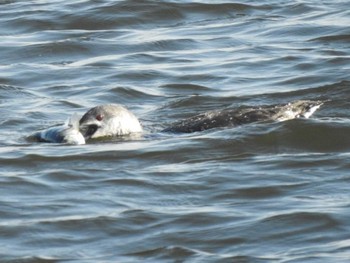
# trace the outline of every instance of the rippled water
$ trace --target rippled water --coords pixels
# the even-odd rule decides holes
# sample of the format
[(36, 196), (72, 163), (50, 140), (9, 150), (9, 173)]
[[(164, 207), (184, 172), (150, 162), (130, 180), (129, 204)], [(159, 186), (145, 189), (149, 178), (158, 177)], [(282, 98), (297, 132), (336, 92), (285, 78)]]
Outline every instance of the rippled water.
[[(350, 174), (350, 78), (350, 10), (349, 1), (164, 1), (88, 1), (84, 0), (26, 1), (0, 0), (0, 166), (0, 262), (348, 262), (350, 255), (350, 196), (349, 192)], [(140, 118), (146, 131), (145, 137), (138, 140), (117, 139), (76, 146), (31, 142), (26, 139), (33, 132), (62, 123), (73, 113), (83, 114), (88, 108), (105, 103), (123, 103)], [(284, 122), (252, 124), (230, 129), (218, 129), (183, 135), (158, 133), (170, 123), (204, 111), (245, 105), (254, 106), (287, 102), (300, 99), (329, 100), (308, 120), (299, 119)]]

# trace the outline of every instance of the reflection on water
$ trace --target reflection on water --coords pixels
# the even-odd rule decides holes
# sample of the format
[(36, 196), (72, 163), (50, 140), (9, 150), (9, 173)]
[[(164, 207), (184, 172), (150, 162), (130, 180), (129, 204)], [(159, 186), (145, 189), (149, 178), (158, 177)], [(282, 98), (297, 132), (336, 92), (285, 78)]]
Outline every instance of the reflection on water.
[[(349, 234), (347, 230), (349, 198), (347, 183), (348, 179), (350, 138), (349, 85), (349, 5), (347, 1), (336, 1), (285, 3), (274, 1), (229, 3), (220, 1), (68, 1), (0, 1), (1, 40), (0, 45), (0, 167), (0, 229), (2, 245), (0, 256), (3, 262), (133, 262), (137, 261), (164, 262), (275, 262), (347, 262)], [(119, 138), (109, 141), (96, 141), (83, 145), (64, 145), (31, 142), (25, 138), (33, 132), (62, 124), (74, 113), (82, 115), (89, 108), (102, 103), (123, 103), (140, 118), (145, 129), (145, 136), (134, 140)], [(216, 129), (190, 134), (167, 134), (159, 132), (175, 121), (210, 110), (285, 103), (301, 99), (328, 101), (309, 120), (301, 119), (275, 123), (258, 123), (230, 129)]]

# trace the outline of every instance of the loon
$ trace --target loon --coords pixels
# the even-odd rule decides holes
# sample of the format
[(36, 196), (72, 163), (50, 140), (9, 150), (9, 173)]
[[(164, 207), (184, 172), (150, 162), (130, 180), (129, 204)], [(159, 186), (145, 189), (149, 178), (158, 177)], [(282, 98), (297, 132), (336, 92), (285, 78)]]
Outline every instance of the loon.
[[(234, 109), (215, 110), (196, 115), (174, 123), (162, 130), (162, 132), (179, 133), (189, 133), (206, 130), (214, 128), (227, 127), (233, 127), (245, 124), (262, 121), (283, 121), (298, 118), (308, 118), (325, 102), (321, 101), (299, 100), (285, 104), (271, 105), (255, 107), (249, 107)], [(143, 129), (137, 117), (123, 106), (116, 104), (106, 104), (97, 106), (87, 111), (79, 121), (79, 130), (86, 140), (93, 138), (112, 136), (121, 136), (136, 133), (142, 133)]]

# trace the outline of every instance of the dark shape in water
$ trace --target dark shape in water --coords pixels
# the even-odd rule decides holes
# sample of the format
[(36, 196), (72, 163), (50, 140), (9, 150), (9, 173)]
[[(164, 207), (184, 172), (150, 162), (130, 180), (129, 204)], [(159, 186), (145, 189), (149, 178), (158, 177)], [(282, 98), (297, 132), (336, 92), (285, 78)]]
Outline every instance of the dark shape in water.
[(206, 130), (208, 129), (224, 127), (234, 127), (240, 125), (261, 121), (283, 121), (302, 117), (304, 118), (308, 118), (325, 102), (320, 101), (299, 100), (291, 103), (279, 105), (272, 105), (256, 107), (233, 109), (228, 109), (211, 111), (194, 116), (180, 121), (173, 124), (169, 127), (164, 129), (163, 132), (184, 133), (188, 133)]

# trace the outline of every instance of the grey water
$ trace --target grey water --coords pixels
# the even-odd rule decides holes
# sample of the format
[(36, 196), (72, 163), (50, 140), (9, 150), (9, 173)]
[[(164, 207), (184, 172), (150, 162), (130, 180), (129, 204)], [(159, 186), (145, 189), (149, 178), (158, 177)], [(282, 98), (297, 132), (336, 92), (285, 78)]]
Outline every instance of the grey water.
[[(316, 262), (349, 262), (350, 256), (350, 29), (350, 1), (283, 1), (275, 0), (253, 1), (179, 1), (133, 0), (123, 1), (1, 0), (0, 8), (0, 262)], [(83, 115), (89, 108), (106, 103), (124, 104), (139, 118), (145, 130), (145, 136), (138, 139), (118, 138), (108, 141), (88, 142), (85, 146), (34, 142), (26, 139), (34, 132), (62, 124), (74, 113)], [(310, 118), (276, 122), (249, 124), (234, 128), (222, 128), (187, 134), (163, 134), (159, 132), (171, 123), (210, 110), (286, 103), (301, 99), (328, 101)]]

